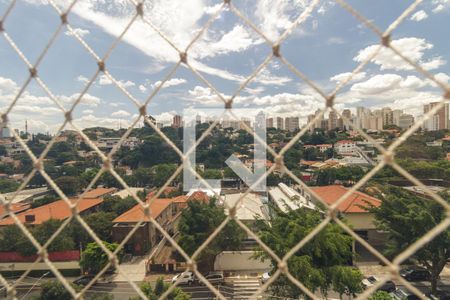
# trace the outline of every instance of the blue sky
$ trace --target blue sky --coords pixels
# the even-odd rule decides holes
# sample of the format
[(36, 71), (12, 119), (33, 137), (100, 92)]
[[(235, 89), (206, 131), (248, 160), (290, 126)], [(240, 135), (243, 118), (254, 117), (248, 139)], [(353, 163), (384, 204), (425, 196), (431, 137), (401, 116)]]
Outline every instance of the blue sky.
[[(368, 55), (378, 41), (377, 36), (341, 7), (331, 1), (321, 1), (306, 22), (297, 27), (282, 45), (281, 50), (286, 59), (326, 91), (330, 91)], [(190, 50), (189, 60), (223, 95), (231, 95), (254, 69), (264, 60), (271, 50), (264, 40), (227, 8)], [(337, 100), (339, 109), (361, 106), (376, 108), (387, 106), (420, 116), (424, 103), (439, 100), (442, 93), (434, 85), (385, 49), (341, 91)], [(178, 59), (178, 54), (147, 25), (138, 19), (132, 26), (120, 44), (113, 51), (106, 63), (108, 71), (139, 101), (144, 102), (155, 86), (170, 70)], [(393, 44), (444, 82), (449, 80), (450, 41), (448, 37), (450, 0), (432, 0), (423, 2), (393, 33)], [(270, 115), (298, 116), (302, 119), (324, 105), (324, 101), (281, 63), (274, 59), (236, 99), (236, 107), (263, 109)], [(39, 67), (39, 75), (61, 102), (68, 107), (95, 72), (97, 67), (95, 60), (67, 30), (63, 29)], [(130, 1), (80, 0), (69, 15), (69, 22), (76, 31), (99, 56), (103, 56), (133, 15), (134, 9)], [(43, 0), (19, 0), (6, 20), (4, 26), (7, 32), (29, 60), (34, 63), (56, 29), (60, 21), (56, 11)], [(180, 1), (154, 1), (145, 6), (145, 13), (162, 32), (180, 48), (185, 47), (220, 5), (220, 1), (198, 0)], [(137, 108), (123, 93), (106, 78), (99, 76), (73, 114), (81, 128), (97, 125), (117, 128), (120, 121), (124, 126), (137, 116)], [(224, 107), (219, 99), (185, 67), (181, 66), (149, 105), (148, 112), (167, 123), (173, 114), (199, 107)], [(282, 34), (303, 11), (311, 1), (268, 0), (248, 1), (233, 2), (269, 39), (274, 40)], [(55, 131), (62, 119), (62, 114), (37, 84), (33, 80), (9, 116), (12, 126), (22, 129), (26, 118), (31, 131)], [(26, 67), (2, 36), (0, 40), (0, 107), (3, 112), (12, 101), (29, 74)], [(384, 31), (413, 1), (402, 0), (355, 0), (348, 3)], [(0, 0), (0, 14), (3, 14), (10, 1)], [(56, 1), (63, 9), (69, 1)]]

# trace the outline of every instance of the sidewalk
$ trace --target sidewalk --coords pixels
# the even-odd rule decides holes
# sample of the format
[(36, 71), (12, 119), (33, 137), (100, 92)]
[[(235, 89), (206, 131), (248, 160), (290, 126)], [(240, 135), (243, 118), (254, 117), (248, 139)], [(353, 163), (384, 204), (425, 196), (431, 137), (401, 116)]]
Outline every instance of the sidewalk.
[(133, 261), (120, 264), (121, 269), (125, 273), (128, 278), (128, 280), (127, 279), (126, 277), (119, 273), (116, 274), (112, 279), (113, 282), (127, 282), (129, 280), (135, 282), (140, 282), (144, 281), (146, 273), (145, 266), (146, 260), (146, 256), (145, 256), (134, 259)]
[[(388, 275), (389, 273), (388, 267), (379, 265), (380, 264), (357, 264), (357, 266), (365, 276), (369, 275), (373, 275), (384, 276)], [(450, 278), (450, 264), (447, 264), (442, 271), (440, 275), (442, 277), (446, 277)]]

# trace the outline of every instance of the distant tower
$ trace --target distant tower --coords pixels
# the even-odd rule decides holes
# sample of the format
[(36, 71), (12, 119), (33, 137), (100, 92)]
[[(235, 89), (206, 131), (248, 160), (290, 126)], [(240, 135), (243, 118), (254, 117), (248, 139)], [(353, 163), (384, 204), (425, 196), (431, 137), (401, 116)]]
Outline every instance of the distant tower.
[(25, 133), (28, 137), (28, 127), (27, 120), (25, 120)]

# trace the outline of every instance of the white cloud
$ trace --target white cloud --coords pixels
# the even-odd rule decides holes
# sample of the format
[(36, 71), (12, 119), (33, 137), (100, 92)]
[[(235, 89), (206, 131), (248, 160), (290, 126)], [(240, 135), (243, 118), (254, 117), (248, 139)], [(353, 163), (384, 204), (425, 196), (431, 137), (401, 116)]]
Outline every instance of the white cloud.
[(292, 81), (292, 79), (288, 77), (284, 76), (280, 76), (274, 75), (266, 68), (265, 68), (254, 78), (253, 82), (262, 84), (267, 85), (271, 85), (282, 86)]
[[(96, 97), (87, 93), (86, 92), (81, 99), (80, 104), (83, 104), (94, 107), (97, 107), (101, 102), (100, 98)], [(79, 98), (80, 94), (81, 93), (76, 93), (69, 96), (60, 96), (59, 98), (63, 103), (72, 104)]]
[[(185, 79), (181, 78), (171, 78), (164, 83), (163, 88), (167, 88), (170, 87), (175, 86), (186, 83), (187, 82)], [(151, 85), (151, 86), (153, 89), (157, 87), (161, 84), (161, 81), (158, 81)]]
[(74, 123), (78, 126), (82, 128), (86, 128), (98, 126), (102, 127), (113, 128), (118, 129), (120, 124), (123, 127), (127, 127), (131, 125), (129, 121), (125, 119), (119, 119), (104, 117), (98, 117), (91, 114), (89, 114), (76, 119), (74, 119)]
[[(114, 83), (104, 74), (99, 77), (99, 85), (110, 85)], [(131, 81), (127, 80), (128, 81), (118, 80), (116, 79), (119, 85), (123, 87), (123, 88), (127, 88), (135, 86), (135, 83)]]
[(3, 95), (8, 95), (16, 93), (18, 91), (18, 87), (16, 83), (12, 80), (8, 78), (2, 77), (0, 75), (0, 95), (5, 96)]
[(376, 75), (372, 77), (366, 81), (354, 84), (351, 88), (351, 91), (356, 91), (363, 95), (370, 95), (382, 93), (390, 90), (399, 88), (402, 81), (402, 77), (396, 74), (385, 74), (381, 75)]
[[(83, 37), (89, 34), (90, 32), (89, 30), (80, 28), (73, 28), (73, 30), (78, 36)], [(74, 34), (68, 30), (66, 30), (65, 35), (70, 36), (74, 36)]]
[(418, 22), (419, 22), (428, 18), (428, 14), (423, 10), (419, 10), (421, 11), (418, 11), (411, 16), (410, 19), (411, 20)]
[(77, 81), (81, 82), (85, 84), (89, 82), (89, 79), (86, 77), (82, 75), (80, 75), (77, 77)]
[(112, 83), (112, 82), (107, 76), (103, 74), (103, 76), (102, 74), (99, 78), (99, 85), (111, 85)]
[[(350, 72), (345, 72), (333, 76), (329, 79), (332, 81), (334, 81), (338, 83), (345, 81), (352, 73)], [(366, 72), (359, 72), (354, 75), (350, 81), (351, 82), (356, 82), (361, 80), (365, 78), (366, 76)]]
[(140, 84), (142, 85), (138, 85), (140, 86), (138, 87), (141, 92), (144, 93), (148, 90), (147, 89), (144, 85)]
[[(447, 63), (442, 57), (437, 56), (427, 59), (424, 58), (426, 51), (432, 49), (434, 45), (423, 39), (412, 37), (404, 38), (392, 41), (392, 46), (399, 50), (404, 55), (413, 61), (418, 63), (424, 68), (428, 70), (436, 69)], [(387, 48), (382, 48), (376, 57), (370, 61), (380, 66), (380, 70), (411, 70), (414, 68), (398, 56), (391, 50)], [(358, 63), (364, 61), (378, 48), (378, 45), (371, 45), (359, 51), (358, 55), (352, 59)]]
[(439, 4), (431, 11), (434, 13), (438, 13), (444, 10), (445, 6), (443, 4)]
[(130, 113), (124, 110), (118, 110), (120, 111), (113, 112), (111, 115), (111, 116), (116, 117), (127, 117), (131, 115)]
[(448, 0), (433, 0), (432, 3), (433, 7), (434, 6), (432, 10), (433, 13), (437, 13), (441, 12), (447, 8), (450, 8), (450, 1)]
[(82, 113), (83, 114), (93, 114), (94, 112), (94, 111), (90, 109), (85, 109), (87, 110), (83, 110)]

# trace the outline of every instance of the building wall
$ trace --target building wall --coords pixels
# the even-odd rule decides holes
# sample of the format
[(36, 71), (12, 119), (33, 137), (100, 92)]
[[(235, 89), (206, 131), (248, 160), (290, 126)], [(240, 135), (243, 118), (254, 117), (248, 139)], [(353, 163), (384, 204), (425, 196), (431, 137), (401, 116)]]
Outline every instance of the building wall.
[(219, 271), (240, 271), (263, 272), (271, 270), (271, 262), (267, 258), (263, 263), (261, 260), (251, 258), (255, 255), (254, 251), (225, 251), (217, 255), (214, 264), (214, 270)]
[[(124, 246), (125, 252), (130, 253), (134, 255), (144, 255), (150, 248), (154, 244), (150, 243), (151, 238), (150, 231), (154, 231), (150, 223), (143, 223), (140, 228), (136, 230), (132, 236)], [(132, 223), (128, 224), (122, 224), (119, 227), (116, 223), (113, 227), (112, 232), (112, 236), (113, 242), (121, 243), (123, 240), (136, 224), (137, 223)]]
[(374, 229), (376, 228), (374, 222), (374, 215), (371, 213), (345, 213), (344, 216), (352, 226), (353, 230), (363, 230)]

